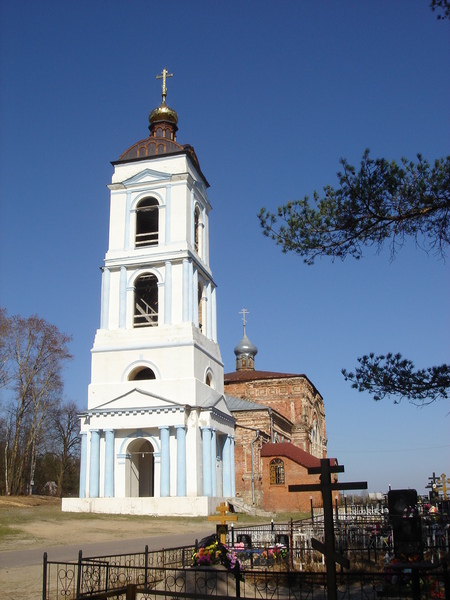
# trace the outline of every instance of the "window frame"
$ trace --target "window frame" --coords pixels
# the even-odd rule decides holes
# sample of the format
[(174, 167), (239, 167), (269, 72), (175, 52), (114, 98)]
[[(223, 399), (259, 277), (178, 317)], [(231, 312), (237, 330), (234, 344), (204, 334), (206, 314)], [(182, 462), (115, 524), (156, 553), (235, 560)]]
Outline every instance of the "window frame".
[(285, 470), (284, 461), (279, 458), (275, 458), (270, 461), (269, 466), (269, 473), (270, 485), (278, 486), (285, 485)]

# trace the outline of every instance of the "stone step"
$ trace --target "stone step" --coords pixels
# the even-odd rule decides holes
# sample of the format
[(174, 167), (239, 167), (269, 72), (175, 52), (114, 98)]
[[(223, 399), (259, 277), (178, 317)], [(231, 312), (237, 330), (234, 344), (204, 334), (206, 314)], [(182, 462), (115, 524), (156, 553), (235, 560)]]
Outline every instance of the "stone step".
[(245, 503), (244, 501), (238, 498), (231, 498), (226, 500), (231, 511), (237, 513), (243, 513), (255, 516), (267, 517), (270, 518), (274, 516), (274, 514), (270, 512), (265, 511), (261, 509)]

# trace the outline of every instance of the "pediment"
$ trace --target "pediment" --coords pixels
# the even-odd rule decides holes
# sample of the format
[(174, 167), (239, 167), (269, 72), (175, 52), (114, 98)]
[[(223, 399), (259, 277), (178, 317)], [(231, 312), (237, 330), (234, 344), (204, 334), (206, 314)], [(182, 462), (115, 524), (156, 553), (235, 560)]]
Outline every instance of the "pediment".
[(89, 410), (88, 412), (124, 412), (136, 410), (151, 410), (172, 411), (180, 408), (180, 404), (158, 395), (136, 388), (135, 388), (123, 394)]
[(162, 180), (166, 181), (171, 179), (171, 175), (167, 173), (147, 168), (127, 179), (122, 182), (125, 188), (132, 187), (138, 184), (142, 184), (151, 183)]

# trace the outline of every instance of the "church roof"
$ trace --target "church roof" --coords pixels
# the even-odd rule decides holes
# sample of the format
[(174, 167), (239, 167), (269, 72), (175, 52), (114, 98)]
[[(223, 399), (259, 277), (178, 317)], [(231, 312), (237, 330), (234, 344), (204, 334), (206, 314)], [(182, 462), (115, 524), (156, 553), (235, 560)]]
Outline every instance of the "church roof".
[[(306, 468), (313, 467), (320, 467), (320, 459), (312, 455), (291, 443), (287, 442), (282, 442), (280, 443), (267, 443), (262, 445), (260, 453), (261, 457), (271, 457), (280, 456), (288, 458)], [(332, 459), (332, 464), (334, 460)]]
[(230, 412), (247, 411), (269, 410), (269, 407), (246, 400), (227, 395), (225, 395), (226, 402)]
[(296, 374), (267, 371), (249, 370), (242, 370), (228, 373), (224, 375), (224, 384), (257, 381), (276, 379), (299, 378), (303, 378), (307, 380), (315, 391), (317, 393), (321, 394), (305, 374)]
[(301, 374), (295, 374), (283, 373), (268, 371), (248, 370), (246, 371), (242, 370), (228, 373), (224, 375), (224, 379), (225, 383), (258, 380), (270, 379), (283, 378), (302, 377), (306, 378), (306, 376)]

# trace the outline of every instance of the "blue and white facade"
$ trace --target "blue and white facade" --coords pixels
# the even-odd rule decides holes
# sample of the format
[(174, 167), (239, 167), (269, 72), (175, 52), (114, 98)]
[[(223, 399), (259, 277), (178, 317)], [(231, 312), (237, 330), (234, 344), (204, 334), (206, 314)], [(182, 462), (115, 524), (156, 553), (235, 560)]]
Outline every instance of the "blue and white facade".
[(150, 114), (150, 137), (135, 144), (115, 162), (110, 191), (109, 247), (102, 267), (101, 319), (92, 350), (92, 369), (87, 408), (81, 415), (81, 462), (79, 499), (63, 499), (63, 510), (135, 514), (176, 515), (207, 515), (215, 512), (218, 501), (234, 496), (234, 420), (224, 399), (223, 365), (217, 340), (216, 315), (216, 289), (209, 263), (209, 215), (211, 207), (207, 195), (208, 183), (201, 172), (193, 148), (176, 143), (177, 114), (165, 105), (165, 89), (163, 85), (163, 103)]

